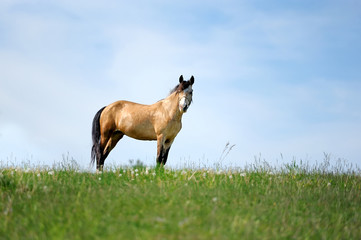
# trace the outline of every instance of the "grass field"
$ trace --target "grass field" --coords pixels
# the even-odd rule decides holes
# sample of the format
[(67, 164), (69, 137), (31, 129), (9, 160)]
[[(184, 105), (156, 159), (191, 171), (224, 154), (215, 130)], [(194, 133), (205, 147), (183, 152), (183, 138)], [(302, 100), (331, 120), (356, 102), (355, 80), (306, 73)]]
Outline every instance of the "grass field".
[(294, 164), (273, 172), (265, 168), (253, 167), (245, 169), (214, 170), (200, 169), (183, 169), (177, 170), (148, 168), (137, 166), (110, 169), (100, 174), (79, 171), (75, 168), (51, 168), (39, 170), (16, 169), (7, 167), (0, 169), (0, 239), (361, 239), (361, 178), (359, 173), (352, 172), (326, 171), (299, 167)]

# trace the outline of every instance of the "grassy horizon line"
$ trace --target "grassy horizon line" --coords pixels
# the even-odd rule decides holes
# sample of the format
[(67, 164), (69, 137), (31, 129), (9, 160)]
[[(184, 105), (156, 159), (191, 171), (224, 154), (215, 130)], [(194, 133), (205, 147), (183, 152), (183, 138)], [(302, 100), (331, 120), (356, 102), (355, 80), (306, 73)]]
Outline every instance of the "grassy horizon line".
[(147, 167), (138, 162), (123, 168), (110, 168), (99, 174), (78, 170), (72, 164), (44, 169), (0, 168), (0, 239), (167, 239), (361, 239), (361, 176), (354, 171), (347, 173), (341, 172), (348, 166), (339, 166), (329, 173), (330, 165), (326, 162), (316, 168), (311, 168), (293, 163), (284, 166), (283, 171), (272, 171), (268, 165), (256, 163), (247, 169), (176, 169)]

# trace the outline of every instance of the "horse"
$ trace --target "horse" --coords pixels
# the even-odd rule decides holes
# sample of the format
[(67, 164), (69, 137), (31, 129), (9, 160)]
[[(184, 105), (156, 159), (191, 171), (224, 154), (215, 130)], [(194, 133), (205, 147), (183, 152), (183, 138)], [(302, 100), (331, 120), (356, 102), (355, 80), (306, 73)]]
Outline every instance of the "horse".
[(187, 112), (189, 107), (192, 102), (194, 78), (192, 75), (188, 81), (184, 81), (182, 74), (179, 78), (179, 84), (172, 89), (167, 97), (151, 105), (145, 105), (128, 101), (120, 100), (102, 108), (95, 114), (92, 125), (92, 137), (91, 164), (97, 163), (96, 167), (98, 171), (102, 171), (105, 160), (111, 151), (116, 145), (121, 138), (125, 135), (138, 140), (157, 140), (157, 153), (156, 160), (157, 166), (164, 166), (167, 161), (169, 151), (175, 138), (183, 126), (181, 121), (183, 113)]

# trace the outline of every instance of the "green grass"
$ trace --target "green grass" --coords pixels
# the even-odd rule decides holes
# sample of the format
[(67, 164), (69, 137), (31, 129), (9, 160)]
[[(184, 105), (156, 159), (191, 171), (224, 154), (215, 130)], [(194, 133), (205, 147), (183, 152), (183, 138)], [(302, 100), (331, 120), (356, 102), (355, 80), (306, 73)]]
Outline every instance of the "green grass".
[(0, 168), (0, 239), (361, 239), (361, 178), (359, 174), (351, 173), (333, 173), (311, 170), (299, 169), (295, 166), (288, 166), (281, 171), (274, 173), (262, 169), (234, 170), (191, 170), (187, 169), (175, 170), (138, 167), (113, 169), (100, 174), (81, 172), (70, 168), (27, 171), (23, 169), (9, 168)]

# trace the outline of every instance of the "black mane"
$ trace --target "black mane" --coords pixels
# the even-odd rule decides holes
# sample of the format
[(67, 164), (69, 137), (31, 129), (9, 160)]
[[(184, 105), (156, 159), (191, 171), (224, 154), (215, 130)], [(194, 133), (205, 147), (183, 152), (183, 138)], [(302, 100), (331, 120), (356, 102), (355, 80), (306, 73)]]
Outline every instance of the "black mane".
[(184, 82), (180, 83), (173, 88), (170, 92), (170, 94), (174, 93), (175, 92), (179, 93), (188, 88), (191, 83), (190, 81), (182, 81)]

